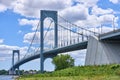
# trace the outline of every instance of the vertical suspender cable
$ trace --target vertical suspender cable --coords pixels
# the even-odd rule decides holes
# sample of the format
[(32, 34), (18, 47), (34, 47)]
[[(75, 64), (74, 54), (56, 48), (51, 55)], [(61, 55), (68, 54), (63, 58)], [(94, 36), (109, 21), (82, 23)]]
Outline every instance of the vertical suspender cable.
[[(71, 30), (70, 32), (70, 45), (71, 43)], [(70, 25), (70, 31), (71, 29), (71, 23)]]

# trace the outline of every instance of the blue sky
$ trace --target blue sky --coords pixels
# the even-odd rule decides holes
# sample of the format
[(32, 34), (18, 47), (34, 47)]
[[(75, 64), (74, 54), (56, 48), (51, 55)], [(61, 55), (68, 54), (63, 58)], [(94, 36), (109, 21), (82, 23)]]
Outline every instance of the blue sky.
[[(102, 25), (103, 29), (103, 32), (106, 32), (114, 29), (112, 28), (113, 24), (114, 23), (115, 28), (119, 28), (120, 24), (120, 0), (65, 0), (67, 1), (61, 0), (33, 0), (0, 0), (0, 69), (9, 69), (11, 65), (12, 50), (15, 49), (20, 49), (21, 55), (22, 58), (26, 52), (32, 38), (33, 33), (34, 34), (37, 23), (38, 24), (40, 16), (39, 17), (40, 11), (41, 10), (57, 10), (59, 14), (60, 15), (65, 18), (71, 21), (75, 24), (79, 25), (86, 28), (87, 27), (88, 27), (92, 30), (94, 28), (96, 29)], [(85, 60), (85, 56), (86, 50), (82, 50), (84, 51), (78, 51), (69, 53), (75, 60), (75, 65), (83, 65)], [(35, 69), (39, 70), (39, 63), (40, 63), (39, 59), (32, 61), (21, 66), (21, 67), (19, 68), (28, 70), (31, 69)], [(45, 70), (50, 70), (48, 71), (54, 70), (54, 67), (51, 62), (52, 59), (47, 59), (45, 62)], [(49, 43), (50, 41), (49, 39), (52, 34), (47, 37), (48, 41)], [(38, 37), (39, 39), (39, 34)]]

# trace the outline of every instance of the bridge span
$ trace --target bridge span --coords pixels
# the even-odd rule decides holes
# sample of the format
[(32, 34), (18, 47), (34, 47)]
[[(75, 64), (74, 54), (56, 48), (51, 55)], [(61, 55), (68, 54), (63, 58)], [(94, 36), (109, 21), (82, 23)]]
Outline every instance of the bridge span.
[[(85, 41), (80, 43), (79, 43), (67, 46), (53, 49), (53, 50), (44, 51), (43, 53), (45, 58), (49, 58), (50, 57), (51, 58), (57, 55), (58, 54), (72, 51), (86, 49), (87, 47), (87, 43), (89, 42)], [(14, 64), (15, 65), (10, 68), (12, 71), (12, 68), (17, 68), (21, 65), (25, 63), (35, 59), (40, 58), (40, 53), (37, 53), (37, 54), (29, 56), (25, 58)]]

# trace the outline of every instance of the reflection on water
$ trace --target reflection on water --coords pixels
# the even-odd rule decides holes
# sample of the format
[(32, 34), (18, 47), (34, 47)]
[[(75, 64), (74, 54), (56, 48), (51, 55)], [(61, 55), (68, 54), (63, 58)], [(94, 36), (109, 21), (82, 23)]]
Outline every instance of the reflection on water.
[(12, 76), (8, 75), (0, 75), (0, 80), (14, 80)]

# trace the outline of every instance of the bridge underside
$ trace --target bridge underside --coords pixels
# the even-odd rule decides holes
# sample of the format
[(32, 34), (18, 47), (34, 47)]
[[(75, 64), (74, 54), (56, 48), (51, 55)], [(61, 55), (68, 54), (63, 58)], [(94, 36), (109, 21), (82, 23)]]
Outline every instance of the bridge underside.
[(110, 38), (107, 38), (103, 37), (105, 38), (102, 37), (100, 41), (97, 37), (90, 37), (88, 41), (88, 44), (86, 58), (85, 65), (94, 65), (109, 64), (118, 63), (119, 65), (120, 61), (120, 38), (112, 37), (113, 38), (108, 37)]

